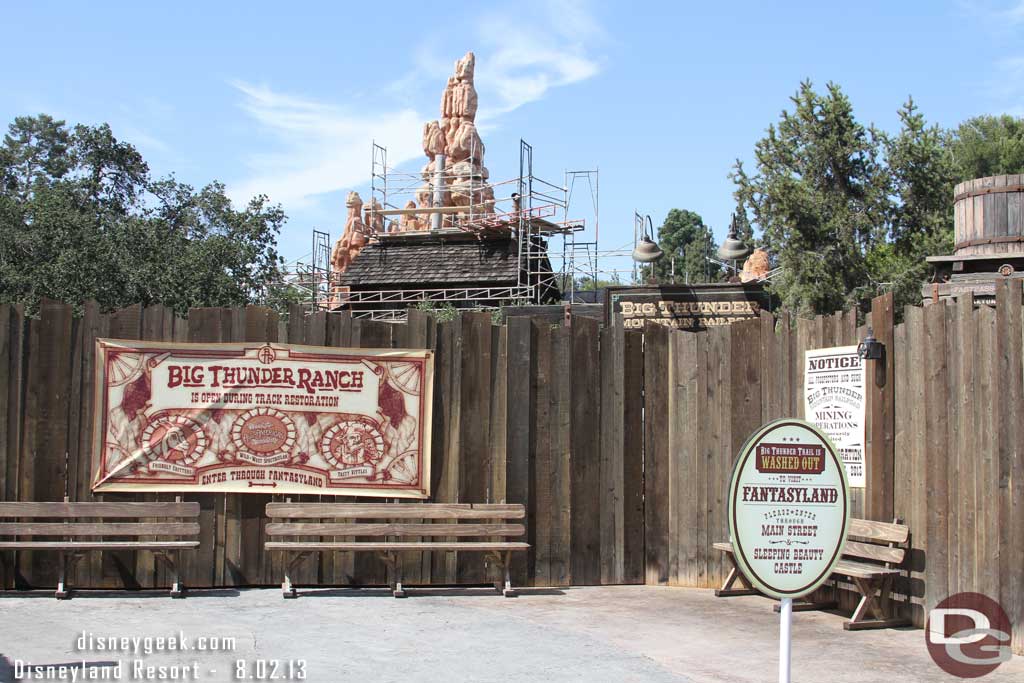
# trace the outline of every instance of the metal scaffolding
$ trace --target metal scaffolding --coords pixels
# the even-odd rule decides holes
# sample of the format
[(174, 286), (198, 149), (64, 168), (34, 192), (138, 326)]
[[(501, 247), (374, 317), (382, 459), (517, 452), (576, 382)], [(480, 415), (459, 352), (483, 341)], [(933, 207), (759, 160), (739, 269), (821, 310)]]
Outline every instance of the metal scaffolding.
[[(366, 234), (370, 239), (385, 244), (396, 240), (474, 234), (480, 239), (508, 237), (515, 239), (518, 277), (515, 285), (469, 287), (381, 289), (344, 292), (344, 302), (357, 316), (391, 320), (405, 319), (408, 307), (416, 304), (490, 307), (523, 304), (539, 304), (551, 299), (552, 293), (569, 303), (582, 303), (581, 285), (597, 283), (599, 251), (599, 170), (565, 170), (561, 185), (534, 175), (533, 147), (521, 139), (518, 176), (489, 184), (494, 191), (494, 204), (478, 200), (488, 179), (471, 178), (467, 190), (465, 178), (460, 191), (470, 196), (468, 204), (452, 207), (422, 206), (426, 171), (408, 172), (388, 167), (388, 148), (373, 141), (368, 209), (371, 223), (378, 209), (384, 220), (384, 232)], [(329, 311), (333, 304), (330, 265), (331, 246), (328, 234), (315, 230), (311, 263), (300, 259), (286, 268), (285, 283), (300, 289), (309, 307)], [(421, 232), (399, 231), (399, 223), (404, 215), (428, 216), (441, 213), (441, 229), (426, 229)], [(448, 168), (438, 176), (449, 189), (458, 177)], [(410, 200), (416, 201), (417, 209), (405, 208)], [(373, 304), (365, 310), (359, 310), (362, 304)]]
[(309, 253), (281, 267), (281, 280), (275, 286), (288, 290), (289, 298), (297, 298), (299, 302), (313, 309), (326, 309), (329, 305), (331, 294), (331, 271), (330, 260), (331, 246), (329, 234), (314, 228), (312, 232), (312, 247)]

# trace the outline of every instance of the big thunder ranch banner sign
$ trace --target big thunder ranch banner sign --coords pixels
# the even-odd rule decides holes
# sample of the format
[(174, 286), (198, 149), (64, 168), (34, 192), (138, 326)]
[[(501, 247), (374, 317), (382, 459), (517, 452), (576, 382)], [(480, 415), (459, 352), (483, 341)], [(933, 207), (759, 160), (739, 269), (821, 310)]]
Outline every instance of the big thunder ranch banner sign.
[(97, 341), (94, 447), (98, 456), (93, 491), (177, 491), (347, 495), (428, 498), (433, 362), (431, 351), (346, 349), (270, 343), (226, 344), (184, 344), (101, 339)]

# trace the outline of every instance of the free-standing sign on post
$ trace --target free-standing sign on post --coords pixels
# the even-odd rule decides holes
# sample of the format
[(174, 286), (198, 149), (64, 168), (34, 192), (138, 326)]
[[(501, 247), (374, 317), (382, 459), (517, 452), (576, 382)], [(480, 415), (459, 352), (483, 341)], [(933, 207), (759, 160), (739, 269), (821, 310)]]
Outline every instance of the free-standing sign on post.
[(781, 599), (780, 682), (789, 682), (790, 627), (793, 599), (812, 593), (827, 580), (842, 552), (849, 525), (849, 485), (844, 464), (836, 448), (823, 432), (807, 421), (783, 418), (763, 426), (747, 440), (734, 467), (729, 489), (728, 516), (734, 555), (740, 569), (755, 588), (768, 595)]

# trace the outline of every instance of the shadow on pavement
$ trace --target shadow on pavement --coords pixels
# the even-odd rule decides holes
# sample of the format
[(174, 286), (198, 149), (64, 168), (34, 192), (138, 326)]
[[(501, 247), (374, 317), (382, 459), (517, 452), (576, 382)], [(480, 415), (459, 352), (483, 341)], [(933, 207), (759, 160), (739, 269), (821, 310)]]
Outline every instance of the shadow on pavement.
[[(73, 589), (71, 593), (71, 600), (86, 599), (118, 599), (133, 598), (173, 600), (166, 589), (129, 590), (107, 589)], [(56, 600), (52, 590), (42, 589), (38, 590), (16, 590), (0, 591), (0, 600), (11, 599), (43, 599)], [(239, 590), (235, 589), (193, 589), (184, 591), (184, 600), (203, 598), (218, 597), (236, 597), (240, 595)]]
[[(406, 599), (420, 597), (472, 597), (494, 599), (502, 599), (501, 594), (497, 593), (493, 587), (427, 587), (403, 586), (406, 592)], [(313, 587), (307, 588), (297, 587), (297, 597), (302, 598), (312, 597), (331, 598), (358, 598), (377, 597), (394, 599), (389, 588), (332, 588), (322, 589)], [(517, 596), (539, 596), (566, 595), (563, 590), (555, 588), (515, 588)]]

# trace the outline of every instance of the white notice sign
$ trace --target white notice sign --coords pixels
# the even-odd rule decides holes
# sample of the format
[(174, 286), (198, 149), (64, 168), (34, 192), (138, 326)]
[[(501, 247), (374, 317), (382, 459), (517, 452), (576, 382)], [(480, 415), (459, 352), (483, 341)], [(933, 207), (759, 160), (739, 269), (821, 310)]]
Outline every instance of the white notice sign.
[(856, 345), (807, 351), (805, 356), (804, 379), (804, 396), (805, 418), (820, 428), (836, 446), (845, 465), (850, 487), (861, 488), (865, 487), (865, 440), (866, 410), (865, 387), (865, 362), (858, 356)]

